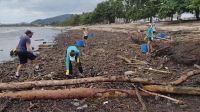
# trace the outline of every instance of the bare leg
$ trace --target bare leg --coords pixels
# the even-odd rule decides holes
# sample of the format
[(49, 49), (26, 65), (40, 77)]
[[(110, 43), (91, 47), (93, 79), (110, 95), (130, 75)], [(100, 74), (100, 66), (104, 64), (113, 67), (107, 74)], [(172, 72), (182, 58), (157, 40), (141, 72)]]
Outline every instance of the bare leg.
[(17, 68), (16, 76), (19, 77), (19, 72), (20, 70), (23, 65), (21, 64), (19, 64)]

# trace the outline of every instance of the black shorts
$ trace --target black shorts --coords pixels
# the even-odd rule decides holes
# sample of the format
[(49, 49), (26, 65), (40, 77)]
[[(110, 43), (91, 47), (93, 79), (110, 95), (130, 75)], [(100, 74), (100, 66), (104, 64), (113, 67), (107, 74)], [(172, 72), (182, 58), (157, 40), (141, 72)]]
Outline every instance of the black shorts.
[(153, 41), (151, 37), (148, 37), (148, 41), (152, 41), (151, 42)]
[(88, 36), (84, 36), (84, 39), (87, 40), (88, 38)]
[(31, 53), (27, 52), (17, 52), (20, 62), (20, 64), (26, 64), (28, 61), (28, 59), (33, 60), (35, 60), (36, 56)]

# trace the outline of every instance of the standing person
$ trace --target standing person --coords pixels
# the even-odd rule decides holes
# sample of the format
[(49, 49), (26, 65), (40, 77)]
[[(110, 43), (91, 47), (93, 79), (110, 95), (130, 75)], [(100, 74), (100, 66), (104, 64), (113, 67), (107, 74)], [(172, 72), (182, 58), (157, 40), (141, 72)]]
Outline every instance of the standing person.
[(153, 29), (151, 24), (148, 24), (147, 32), (148, 44), (148, 52), (149, 54), (153, 52), (152, 42), (153, 40)]
[(143, 37), (142, 33), (140, 29), (138, 29), (136, 35), (137, 33), (137, 38), (139, 42)]
[(85, 46), (89, 45), (88, 44), (88, 29), (84, 28), (83, 29), (83, 38)]
[(80, 52), (76, 46), (69, 46), (66, 51), (66, 78), (69, 79), (70, 78), (70, 74), (71, 76), (73, 72), (72, 69), (73, 71), (72, 67), (72, 63), (76, 63), (75, 64), (78, 68), (81, 75), (82, 75), (83, 71), (80, 60)]
[(29, 30), (28, 30), (25, 32), (26, 36), (21, 37), (19, 42), (16, 48), (17, 54), (19, 58), (20, 63), (17, 68), (17, 70), (15, 76), (18, 77), (20, 76), (19, 73), (20, 70), (22, 66), (23, 66), (27, 63), (28, 59), (33, 60), (37, 57), (33, 54), (33, 51), (31, 45), (31, 41), (30, 37), (31, 39), (33, 35), (33, 32)]

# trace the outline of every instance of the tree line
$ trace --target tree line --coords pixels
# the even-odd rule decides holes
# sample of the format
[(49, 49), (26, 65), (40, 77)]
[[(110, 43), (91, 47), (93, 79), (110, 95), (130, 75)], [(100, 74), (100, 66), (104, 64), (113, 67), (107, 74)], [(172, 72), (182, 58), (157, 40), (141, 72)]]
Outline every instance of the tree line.
[(200, 0), (109, 0), (99, 3), (93, 12), (84, 13), (80, 15), (73, 15), (70, 19), (58, 24), (63, 26), (70, 25), (85, 25), (89, 24), (106, 23), (114, 23), (116, 18), (121, 18), (127, 23), (131, 21), (139, 20), (141, 19), (150, 18), (150, 21), (152, 21), (152, 17), (156, 17), (161, 19), (169, 17), (173, 18), (174, 13), (175, 14), (179, 15), (185, 12), (190, 12), (194, 14), (195, 14), (196, 18), (199, 19), (200, 9)]

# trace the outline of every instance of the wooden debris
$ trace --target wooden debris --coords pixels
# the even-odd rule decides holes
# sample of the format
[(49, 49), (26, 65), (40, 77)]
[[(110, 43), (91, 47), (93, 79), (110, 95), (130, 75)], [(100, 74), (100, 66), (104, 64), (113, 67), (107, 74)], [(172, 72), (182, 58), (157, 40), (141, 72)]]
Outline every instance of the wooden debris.
[(196, 64), (194, 64), (194, 67), (198, 69), (200, 69), (200, 66)]
[(171, 72), (160, 70), (155, 69), (151, 68), (143, 68), (146, 70), (159, 73), (167, 74), (171, 74)]
[(126, 76), (112, 76), (106, 77), (98, 76), (100, 77), (96, 77), (82, 78), (78, 79), (62, 80), (44, 80), (38, 81), (22, 82), (18, 82), (4, 83), (0, 83), (0, 90), (4, 90), (21, 89), (26, 89), (39, 87), (43, 87), (58, 86), (73, 85), (78, 84), (89, 83), (106, 82), (127, 82), (134, 83), (138, 82), (144, 84), (159, 84), (159, 83), (147, 79), (137, 78), (130, 78)]
[[(115, 89), (107, 89), (89, 88), (72, 88), (72, 89), (54, 90), (34, 90), (28, 91), (10, 92), (0, 93), (0, 98), (4, 98), (19, 99), (26, 100), (43, 99), (72, 99), (77, 98), (77, 99), (81, 98), (94, 97), (102, 97), (106, 98), (113, 97), (136, 97), (135, 90), (131, 90)], [(139, 93), (144, 96), (149, 96), (149, 95), (143, 92)]]
[(196, 87), (184, 87), (170, 86), (156, 85), (145, 85), (147, 86), (143, 86), (143, 89), (148, 91), (160, 93), (165, 93), (174, 94), (178, 94), (193, 95), (200, 95), (200, 88)]
[(117, 58), (121, 59), (128, 63), (131, 63), (131, 60), (127, 58), (120, 55), (117, 55)]
[(177, 104), (184, 104), (184, 102), (180, 100), (175, 99), (167, 96), (156, 93), (152, 92), (150, 92), (141, 88), (138, 89), (140, 90), (147, 93), (152, 95), (157, 96), (168, 99), (169, 100), (173, 101)]
[(196, 75), (200, 74), (200, 70), (193, 70), (195, 71), (191, 71), (184, 75), (183, 75), (178, 79), (175, 81), (169, 83), (172, 85), (177, 85), (181, 84), (187, 80), (189, 78), (195, 75)]
[(136, 95), (138, 98), (138, 99), (140, 102), (142, 106), (142, 110), (143, 112), (147, 112), (147, 108), (143, 100), (141, 95), (140, 94), (139, 89), (138, 91), (138, 87), (135, 87), (137, 86), (133, 84), (133, 85), (135, 89)]

